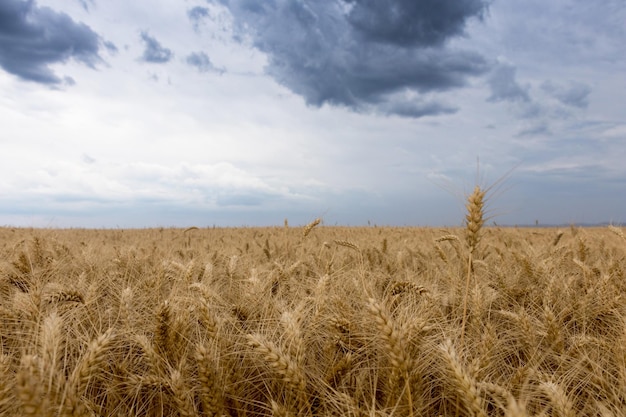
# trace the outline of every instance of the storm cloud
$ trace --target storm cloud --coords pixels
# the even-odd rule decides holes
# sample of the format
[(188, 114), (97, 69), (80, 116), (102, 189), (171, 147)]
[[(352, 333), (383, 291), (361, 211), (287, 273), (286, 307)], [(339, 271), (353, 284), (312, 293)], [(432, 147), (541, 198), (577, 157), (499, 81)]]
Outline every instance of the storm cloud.
[(173, 57), (173, 52), (168, 48), (164, 47), (152, 36), (146, 31), (141, 31), (141, 38), (145, 45), (145, 48), (141, 58), (144, 62), (155, 63), (161, 64), (169, 62)]
[(446, 42), (463, 33), (466, 23), (471, 18), (481, 18), (487, 7), (487, 3), (479, 0), (443, 0), (435, 1), (393, 0), (384, 3), (371, 0), (348, 0), (328, 2), (279, 0), (272, 2), (221, 0), (221, 4), (228, 8), (234, 19), (235, 37), (250, 40), (253, 45), (268, 56), (266, 72), (282, 85), (304, 98), (307, 104), (318, 107), (327, 104), (344, 106), (357, 111), (374, 111), (385, 114), (391, 113), (407, 117), (418, 117), (449, 112), (453, 110), (436, 104), (423, 104), (420, 100), (411, 108), (404, 103), (394, 103), (398, 92), (408, 92), (418, 96), (425, 93), (435, 93), (465, 86), (469, 77), (484, 74), (490, 68), (487, 60), (481, 54), (451, 47)]
[(486, 7), (486, 2), (479, 0), (468, 0), (464, 1), (452, 0), (399, 0), (388, 2), (382, 2), (378, 0), (343, 0), (351, 7), (347, 17), (348, 22), (366, 39), (371, 41), (402, 46), (439, 46), (452, 37), (457, 36), (463, 33), (466, 20), (471, 16), (482, 17)]
[(84, 24), (75, 22), (67, 14), (55, 11), (47, 7), (38, 7), (35, 1), (3, 0), (0, 4), (0, 65), (4, 70), (25, 80), (52, 85), (63, 83), (65, 79), (55, 74), (49, 65), (66, 62), (71, 58), (93, 68), (98, 63), (103, 61), (99, 55), (100, 37), (91, 28)]

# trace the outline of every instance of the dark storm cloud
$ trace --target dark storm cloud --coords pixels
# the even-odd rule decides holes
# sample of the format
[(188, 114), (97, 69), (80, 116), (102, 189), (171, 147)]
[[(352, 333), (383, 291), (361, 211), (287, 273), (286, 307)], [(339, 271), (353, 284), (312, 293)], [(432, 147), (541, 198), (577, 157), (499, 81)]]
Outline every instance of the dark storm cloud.
[(34, 1), (2, 0), (0, 4), (0, 65), (4, 70), (25, 80), (52, 85), (63, 83), (63, 79), (55, 74), (49, 66), (56, 63), (63, 63), (72, 58), (93, 68), (95, 64), (102, 61), (99, 55), (100, 37), (85, 24), (75, 22), (66, 14), (55, 11), (47, 7), (38, 7)]
[(149, 35), (146, 31), (141, 31), (141, 38), (145, 45), (145, 48), (141, 59), (146, 62), (153, 63), (166, 63), (170, 61), (173, 57), (173, 52), (169, 49), (164, 47), (153, 37)]
[(440, 106), (423, 107), (418, 111), (408, 110), (402, 105), (394, 105), (394, 93), (408, 90), (413, 93), (440, 92), (464, 86), (468, 78), (485, 73), (488, 69), (487, 61), (479, 54), (446, 46), (446, 41), (462, 33), (468, 19), (481, 16), (487, 6), (486, 2), (477, 0), (428, 0), (418, 2), (414, 0), (391, 0), (383, 3), (371, 0), (313, 1), (278, 0), (270, 2), (261, 2), (249, 0), (220, 0), (230, 11), (234, 18), (236, 39), (252, 39), (253, 45), (269, 56), (266, 72), (283, 85), (304, 98), (309, 105), (321, 106), (325, 103), (345, 106), (357, 111), (374, 108), (377, 112), (388, 113), (396, 107), (399, 115), (413, 117), (443, 113)]
[(565, 105), (581, 108), (586, 108), (588, 105), (588, 97), (591, 92), (591, 88), (587, 85), (582, 83), (572, 82), (565, 86), (551, 81), (547, 81), (540, 86), (544, 91)]
[(196, 68), (200, 72), (209, 72), (213, 71), (218, 72), (223, 72), (223, 69), (219, 69), (214, 66), (209, 57), (206, 53), (202, 52), (194, 52), (187, 56), (186, 59), (187, 64)]
[(487, 100), (493, 102), (508, 101), (529, 102), (530, 98), (527, 89), (519, 85), (515, 77), (516, 68), (510, 65), (505, 64), (501, 64), (494, 69), (488, 80), (491, 91), (491, 95)]
[(381, 104), (379, 110), (385, 114), (416, 118), (432, 115), (447, 114), (452, 114), (458, 112), (457, 108), (449, 106), (436, 102), (425, 102), (405, 100), (396, 100), (398, 99)]
[(476, 0), (459, 1), (455, 0), (397, 0), (393, 1), (367, 0), (343, 0), (352, 7), (347, 15), (348, 22), (365, 38), (372, 41), (404, 46), (436, 46), (440, 45), (453, 36), (462, 35), (466, 20), (471, 16), (481, 17), (487, 6), (486, 1)]

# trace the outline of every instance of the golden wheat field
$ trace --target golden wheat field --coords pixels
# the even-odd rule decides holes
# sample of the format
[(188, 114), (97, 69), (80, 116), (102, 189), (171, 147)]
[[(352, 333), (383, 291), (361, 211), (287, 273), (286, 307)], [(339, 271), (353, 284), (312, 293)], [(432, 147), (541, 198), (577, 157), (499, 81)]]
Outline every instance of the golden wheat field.
[(480, 218), (476, 226), (468, 213), (465, 228), (328, 227), (314, 222), (304, 227), (101, 230), (0, 229), (0, 416), (465, 416), (626, 416), (626, 241), (622, 228), (527, 229), (484, 227)]

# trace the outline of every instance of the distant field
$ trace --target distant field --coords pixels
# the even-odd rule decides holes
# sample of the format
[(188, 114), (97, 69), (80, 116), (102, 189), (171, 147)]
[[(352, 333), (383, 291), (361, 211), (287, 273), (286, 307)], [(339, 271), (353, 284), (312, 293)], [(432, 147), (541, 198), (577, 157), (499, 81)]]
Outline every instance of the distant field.
[(469, 219), (467, 228), (343, 228), (311, 224), (306, 227), (97, 230), (0, 229), (0, 416), (438, 416), (621, 416), (626, 415), (626, 243), (623, 228), (512, 228), (478, 227), (472, 232)]

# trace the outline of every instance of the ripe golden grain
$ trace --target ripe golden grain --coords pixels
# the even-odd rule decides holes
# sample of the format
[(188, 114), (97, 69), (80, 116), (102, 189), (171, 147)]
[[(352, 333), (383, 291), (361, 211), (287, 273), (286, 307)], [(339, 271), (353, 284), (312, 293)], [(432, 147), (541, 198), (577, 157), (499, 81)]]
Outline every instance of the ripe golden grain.
[(223, 400), (222, 391), (219, 386), (218, 376), (215, 371), (216, 367), (214, 362), (207, 348), (199, 344), (196, 349), (195, 357), (198, 371), (198, 379), (200, 383), (201, 400), (203, 405), (203, 410), (208, 417), (219, 416), (223, 415)]
[(305, 238), (310, 234), (313, 229), (321, 223), (321, 219), (320, 218), (316, 218), (315, 220), (305, 226), (303, 230), (302, 237)]
[(22, 357), (20, 367), (16, 376), (16, 387), (17, 397), (20, 403), (20, 408), (23, 416), (44, 416), (48, 403), (44, 388), (43, 382), (41, 378), (42, 366), (41, 359), (34, 355), (26, 355)]
[(360, 252), (360, 248), (354, 243), (350, 241), (344, 240), (334, 240), (334, 243), (340, 246), (346, 247), (350, 249), (357, 251), (355, 252)]
[[(622, 415), (626, 385), (626, 318), (624, 274), (626, 270), (626, 244), (616, 229), (572, 228), (572, 239), (553, 229), (485, 228), (485, 222), (473, 239), (466, 227), (438, 232), (431, 229), (330, 227), (316, 230), (315, 239), (303, 239), (303, 229), (289, 228), (198, 229), (182, 238), (181, 230), (59, 230), (41, 231), (0, 229), (0, 416), (138, 415), (174, 417), (179, 415), (257, 417), (272, 415), (364, 416), (455, 415), (517, 416)], [(350, 236), (348, 250), (333, 250), (333, 242)]]
[(447, 369), (448, 373), (451, 377), (450, 381), (454, 387), (462, 403), (465, 407), (466, 411), (469, 415), (481, 417), (488, 417), (484, 410), (483, 402), (476, 382), (462, 364), (454, 348), (451, 340), (447, 339), (440, 347), (444, 359), (447, 364)]
[(481, 230), (485, 220), (484, 217), (484, 210), (486, 191), (481, 189), (477, 184), (472, 193), (468, 197), (466, 206), (467, 212), (465, 219), (466, 229), (465, 233), (466, 239), (466, 243), (471, 254), (475, 252), (481, 239)]
[(469, 252), (467, 263), (467, 273), (463, 304), (463, 312), (461, 330), (461, 346), (463, 346), (467, 316), (467, 303), (470, 283), (474, 268), (473, 257), (478, 247), (481, 237), (481, 230), (484, 223), (484, 208), (486, 192), (476, 185), (472, 194), (468, 196), (466, 207), (467, 213), (465, 218), (466, 226), (465, 232), (466, 242)]
[(114, 336), (113, 329), (109, 328), (106, 332), (99, 336), (90, 343), (85, 353), (79, 361), (76, 367), (66, 382), (65, 392), (64, 411), (66, 415), (83, 415), (87, 413), (84, 403), (81, 398), (90, 380), (104, 370), (105, 357), (107, 349), (112, 342)]
[(368, 301), (368, 309), (375, 321), (378, 332), (382, 340), (385, 351), (389, 359), (392, 369), (388, 384), (390, 393), (389, 400), (393, 403), (397, 402), (395, 396), (399, 395), (396, 389), (400, 387), (400, 393), (406, 393), (409, 411), (409, 415), (413, 417), (413, 406), (409, 376), (412, 365), (412, 359), (409, 355), (406, 342), (406, 336), (405, 332), (397, 327), (383, 308), (379, 302), (371, 298)]
[(269, 365), (290, 390), (293, 398), (297, 406), (297, 413), (303, 412), (308, 413), (310, 409), (306, 392), (306, 377), (296, 362), (271, 342), (267, 340), (260, 335), (253, 335), (251, 334), (246, 337), (249, 345), (262, 356), (266, 364)]

